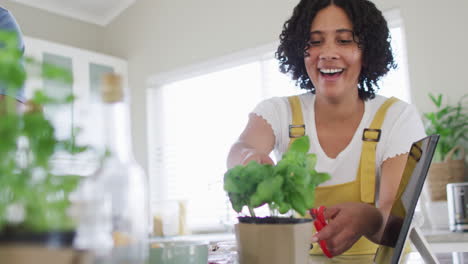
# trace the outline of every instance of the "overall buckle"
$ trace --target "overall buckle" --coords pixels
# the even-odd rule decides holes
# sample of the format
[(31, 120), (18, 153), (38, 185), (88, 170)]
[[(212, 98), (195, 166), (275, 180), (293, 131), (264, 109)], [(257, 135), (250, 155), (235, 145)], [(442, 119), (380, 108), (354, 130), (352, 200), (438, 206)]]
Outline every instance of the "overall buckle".
[[(301, 125), (289, 125), (289, 138), (297, 138), (301, 137), (305, 135), (305, 125), (303, 124)], [(302, 131), (295, 131), (299, 133), (294, 133), (293, 130), (301, 129), (302, 127)], [(303, 135), (298, 135), (301, 134)]]
[[(381, 129), (375, 129), (365, 128), (363, 132), (362, 139), (364, 141), (375, 142), (379, 142), (381, 135)], [(376, 139), (375, 137), (369, 137), (369, 135), (366, 135), (366, 132), (375, 133), (377, 133)]]

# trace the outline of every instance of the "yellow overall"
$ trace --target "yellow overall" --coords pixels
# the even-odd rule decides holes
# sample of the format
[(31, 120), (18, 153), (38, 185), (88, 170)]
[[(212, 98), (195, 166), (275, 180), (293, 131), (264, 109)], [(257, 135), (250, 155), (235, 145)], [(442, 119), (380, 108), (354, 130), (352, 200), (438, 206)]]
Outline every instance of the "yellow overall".
[[(387, 111), (390, 106), (399, 100), (393, 97), (385, 101), (376, 113), (372, 122), (369, 128), (364, 129), (362, 138), (363, 142), (362, 150), (359, 167), (356, 179), (354, 181), (335, 185), (319, 187), (316, 188), (315, 202), (316, 206), (324, 205), (325, 206), (332, 206), (340, 203), (349, 202), (363, 202), (375, 205), (375, 193), (376, 183), (375, 164), (376, 148), (377, 144), (380, 139), (381, 127)], [(288, 97), (292, 112), (292, 124), (289, 128), (290, 140), (290, 144), (298, 137), (305, 135), (305, 128), (302, 115), (301, 105), (298, 96)], [(343, 255), (375, 254), (378, 245), (370, 241), (366, 238), (362, 237), (347, 251)], [(314, 244), (313, 249), (309, 252), (312, 254), (323, 254), (318, 244)]]

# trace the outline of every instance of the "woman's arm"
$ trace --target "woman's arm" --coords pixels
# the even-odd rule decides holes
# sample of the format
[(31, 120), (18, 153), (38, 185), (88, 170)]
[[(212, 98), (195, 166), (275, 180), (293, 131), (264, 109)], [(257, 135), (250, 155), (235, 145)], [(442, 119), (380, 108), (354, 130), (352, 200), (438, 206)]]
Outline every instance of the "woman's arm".
[(248, 124), (237, 141), (232, 146), (228, 155), (227, 163), (227, 167), (231, 168), (239, 164), (244, 165), (253, 160), (261, 164), (272, 164), (274, 163), (269, 156), (270, 152), (273, 150), (275, 142), (275, 137), (271, 126), (261, 117), (255, 114), (250, 114)]
[(381, 226), (378, 231), (373, 234), (368, 235), (367, 238), (372, 241), (380, 244), (382, 240), (389, 240), (382, 237), (385, 235), (384, 232), (388, 221), (395, 218), (390, 217), (390, 213), (397, 194), (404, 170), (408, 156), (408, 154), (404, 154), (385, 160), (382, 165), (381, 174), (381, 181), (379, 189), (379, 195), (378, 208), (382, 216), (383, 221)]

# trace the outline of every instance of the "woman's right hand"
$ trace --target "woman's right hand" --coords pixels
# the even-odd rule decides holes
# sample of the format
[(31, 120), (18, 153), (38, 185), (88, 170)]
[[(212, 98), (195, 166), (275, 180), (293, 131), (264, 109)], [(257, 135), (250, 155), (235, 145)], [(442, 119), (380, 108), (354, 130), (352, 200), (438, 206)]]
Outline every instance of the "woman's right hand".
[(324, 214), (325, 219), (330, 220), (324, 228), (313, 236), (313, 243), (324, 239), (330, 252), (333, 256), (339, 255), (347, 250), (362, 236), (369, 237), (376, 233), (380, 228), (383, 222), (383, 217), (379, 210), (370, 204), (355, 202), (347, 202), (328, 207), (325, 209)]
[(244, 158), (241, 162), (241, 165), (246, 165), (251, 161), (255, 161), (260, 164), (267, 164), (274, 165), (274, 162), (267, 154), (261, 153), (251, 150), (246, 154)]
[(271, 126), (261, 117), (254, 114), (249, 115), (249, 122), (236, 143), (234, 143), (230, 150), (227, 161), (227, 167), (231, 168), (237, 165), (246, 165), (252, 160), (262, 164), (274, 164), (273, 160), (268, 155), (273, 149), (275, 142), (275, 136)]

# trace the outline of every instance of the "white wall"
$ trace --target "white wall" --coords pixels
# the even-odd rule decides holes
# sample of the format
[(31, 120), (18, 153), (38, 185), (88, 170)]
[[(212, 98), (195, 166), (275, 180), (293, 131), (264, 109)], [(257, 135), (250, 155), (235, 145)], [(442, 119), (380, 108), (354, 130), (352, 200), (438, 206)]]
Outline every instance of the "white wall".
[(71, 46), (98, 52), (106, 53), (106, 47), (102, 43), (102, 38), (105, 28), (103, 27), (58, 15), (39, 9), (31, 7), (18, 3), (10, 1), (1, 1), (0, 6), (10, 10), (18, 22), (23, 33), (27, 36), (55, 42)]
[(466, 14), (468, 10), (468, 0), (446, 0), (442, 1), (436, 0), (374, 0), (376, 4), (384, 9), (393, 8), (400, 8), (406, 28), (406, 37), (410, 78), (410, 83), (413, 95), (413, 101), (421, 112), (433, 110), (427, 93), (443, 93), (448, 95), (451, 102), (455, 102), (463, 95), (468, 93), (468, 77), (467, 71), (468, 51), (467, 46), (468, 36), (467, 32), (468, 18)]

